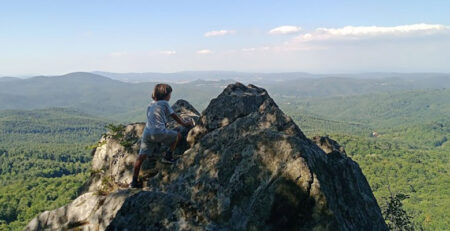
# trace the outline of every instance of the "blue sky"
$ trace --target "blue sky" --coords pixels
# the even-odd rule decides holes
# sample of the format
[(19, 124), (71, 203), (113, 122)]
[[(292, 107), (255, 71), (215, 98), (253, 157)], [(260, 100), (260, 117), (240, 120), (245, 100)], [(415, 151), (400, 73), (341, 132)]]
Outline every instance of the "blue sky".
[(450, 72), (450, 5), (450, 1), (267, 1), (92, 1), (2, 1), (0, 7), (0, 75), (61, 74), (76, 71), (147, 72), (172, 72), (188, 70), (221, 70), (275, 72), (302, 71), (316, 73), (370, 72), (385, 71), (412, 72)]

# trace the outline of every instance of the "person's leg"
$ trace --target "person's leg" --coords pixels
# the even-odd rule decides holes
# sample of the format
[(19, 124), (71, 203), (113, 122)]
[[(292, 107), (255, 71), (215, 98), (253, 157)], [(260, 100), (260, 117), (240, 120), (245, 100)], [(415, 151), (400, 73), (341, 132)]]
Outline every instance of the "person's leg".
[(133, 170), (133, 175), (131, 185), (129, 186), (133, 188), (140, 187), (140, 184), (138, 183), (138, 179), (141, 166), (146, 157), (152, 153), (152, 146), (150, 141), (150, 136), (145, 129), (142, 136), (141, 141), (139, 153), (138, 157), (135, 162)]
[(170, 164), (174, 163), (175, 159), (173, 157), (173, 153), (177, 145), (181, 139), (182, 137), (180, 133), (179, 132), (171, 131), (170, 131), (167, 136), (167, 140), (165, 140), (170, 142), (170, 148), (166, 153), (162, 161), (164, 163), (170, 163)]
[(139, 155), (134, 165), (134, 168), (132, 182), (137, 182), (138, 180), (138, 178), (141, 166), (147, 155)]
[(177, 145), (181, 139), (181, 133), (178, 132), (177, 135), (175, 142), (172, 143), (170, 147), (170, 151), (173, 152), (174, 152), (175, 149)]

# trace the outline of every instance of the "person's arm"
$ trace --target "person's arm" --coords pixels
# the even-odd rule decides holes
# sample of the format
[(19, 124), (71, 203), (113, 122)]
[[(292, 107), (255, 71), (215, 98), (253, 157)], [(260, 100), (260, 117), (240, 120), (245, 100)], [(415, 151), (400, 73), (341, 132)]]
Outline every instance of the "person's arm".
[(186, 122), (176, 114), (172, 108), (168, 103), (166, 100), (165, 105), (166, 109), (166, 113), (167, 113), (176, 121), (181, 125), (185, 127), (187, 127), (193, 125), (192, 122), (193, 121)]
[(191, 121), (187, 122), (186, 122), (175, 113), (173, 113), (172, 112), (171, 117), (181, 125), (185, 127), (191, 126), (192, 124), (192, 122)]

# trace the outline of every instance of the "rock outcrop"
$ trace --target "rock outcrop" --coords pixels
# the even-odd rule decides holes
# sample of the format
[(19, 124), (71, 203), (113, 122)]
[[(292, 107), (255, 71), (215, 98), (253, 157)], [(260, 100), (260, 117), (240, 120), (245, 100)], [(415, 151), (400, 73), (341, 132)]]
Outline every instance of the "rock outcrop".
[(93, 174), (83, 189), (85, 193), (65, 207), (43, 213), (32, 220), (25, 230), (59, 229), (104, 230), (387, 230), (379, 208), (368, 183), (357, 163), (351, 160), (340, 145), (327, 137), (319, 137), (309, 140), (291, 119), (281, 111), (265, 90), (252, 85), (247, 86), (237, 83), (228, 86), (217, 98), (213, 99), (201, 115), (185, 101), (179, 101), (173, 106), (176, 111), (196, 121), (195, 128), (180, 130), (186, 138), (177, 151), (179, 158), (174, 165), (161, 165), (157, 155), (144, 163), (142, 176), (147, 186), (141, 190), (123, 189), (131, 180), (131, 170), (137, 155), (143, 124), (132, 124), (125, 127), (121, 140), (114, 139), (114, 134), (104, 137), (94, 154), (93, 163)]

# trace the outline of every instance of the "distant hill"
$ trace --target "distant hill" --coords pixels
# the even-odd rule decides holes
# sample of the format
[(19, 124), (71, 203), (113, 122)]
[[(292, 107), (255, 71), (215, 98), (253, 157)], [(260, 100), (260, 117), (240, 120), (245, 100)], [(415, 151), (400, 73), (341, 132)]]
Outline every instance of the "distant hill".
[(365, 124), (374, 128), (389, 128), (406, 124), (415, 124), (428, 122), (450, 120), (450, 89), (434, 89), (432, 90), (419, 90), (404, 92), (384, 93), (372, 94), (357, 96), (333, 97), (326, 98), (306, 99), (291, 100), (289, 105), (286, 106), (311, 112), (327, 119), (356, 122)]
[(0, 82), (6, 82), (10, 81), (21, 80), (19, 78), (13, 77), (0, 77)]
[[(47, 77), (41, 76), (25, 79), (10, 79), (0, 84), (0, 109), (35, 109), (53, 107), (64, 107), (75, 108), (86, 113), (125, 122), (140, 121), (144, 120), (145, 107), (151, 101), (150, 96), (156, 82), (149, 82), (133, 83), (116, 80), (96, 74), (83, 72), (78, 72), (60, 76)], [(363, 95), (384, 92), (388, 93), (421, 89), (435, 89), (450, 88), (450, 75), (444, 74), (379, 74), (387, 78), (374, 78), (375, 73), (370, 75), (371, 79), (363, 79), (363, 75), (352, 75), (352, 78), (335, 75), (330, 77), (301, 73), (259, 74), (246, 73), (242, 75), (249, 80), (255, 80), (255, 84), (266, 88), (278, 103), (293, 103), (299, 98), (303, 100), (310, 98)], [(156, 74), (166, 81), (177, 78), (178, 75), (194, 76), (202, 78), (186, 83), (170, 83), (174, 89), (172, 99), (182, 98), (188, 100), (197, 108), (201, 110), (206, 106), (207, 102), (229, 84), (235, 82), (235, 77), (239, 77), (243, 73), (235, 72), (184, 72), (171, 74)], [(220, 74), (225, 80), (203, 80), (209, 78), (214, 79)], [(264, 81), (269, 79), (273, 81)]]
[(314, 74), (303, 72), (292, 72), (270, 73), (223, 71), (189, 71), (169, 73), (143, 72), (145, 73), (114, 73), (110, 72), (94, 71), (92, 73), (108, 77), (120, 81), (137, 83), (142, 82), (172, 82), (185, 83), (200, 79), (202, 80), (215, 81), (226, 80), (230, 79), (245, 83), (256, 83), (260, 85), (284, 82), (285, 81), (292, 81), (305, 80), (312, 81), (316, 79), (340, 78), (362, 80), (373, 79), (371, 80), (388, 79), (417, 80), (429, 79), (444, 80), (449, 81), (450, 74), (446, 73), (371, 73), (349, 74)]
[(366, 79), (362, 78), (336, 77), (337, 76), (311, 79), (311, 78), (291, 80), (270, 84), (266, 86), (274, 96), (293, 97), (324, 97), (341, 96), (360, 95), (373, 93), (403, 91), (418, 89), (435, 89), (450, 88), (450, 75), (425, 75), (420, 78), (415, 74), (410, 76), (405, 74), (406, 75), (396, 75), (389, 77)]
[(302, 72), (280, 73), (253, 73), (229, 71), (189, 71), (170, 73), (155, 73), (151, 72), (143, 73), (116, 73), (96, 71), (91, 73), (102, 75), (117, 80), (128, 82), (133, 82), (137, 83), (142, 82), (161, 82), (184, 83), (193, 81), (198, 79), (212, 81), (218, 81), (232, 79), (236, 81), (247, 83), (259, 83), (264, 82), (271, 83), (273, 82), (289, 80), (301, 78), (318, 78), (321, 76)]
[[(98, 75), (90, 73), (86, 73), (78, 72), (56, 77), (37, 77), (6, 82), (0, 85), (0, 109), (35, 109), (53, 107), (66, 107), (75, 108), (87, 113), (113, 119), (131, 121), (144, 119), (145, 106), (151, 101), (151, 93), (155, 83), (145, 83), (135, 84), (122, 82)], [(195, 106), (202, 107), (202, 102), (206, 103), (206, 101), (228, 84), (220, 82), (213, 82), (213, 85), (204, 82), (187, 84), (172, 84), (174, 90), (173, 99), (184, 98), (196, 102)], [(139, 114), (139, 118), (135, 117)]]

